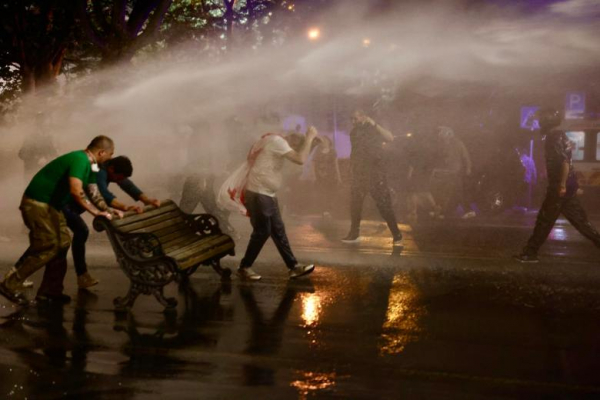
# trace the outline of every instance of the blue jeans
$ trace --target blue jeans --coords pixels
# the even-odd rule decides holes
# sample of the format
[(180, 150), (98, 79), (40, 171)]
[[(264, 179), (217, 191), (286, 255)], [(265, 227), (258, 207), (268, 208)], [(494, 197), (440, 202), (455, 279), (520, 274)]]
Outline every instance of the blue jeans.
[(65, 216), (68, 228), (73, 232), (72, 242), (71, 246), (75, 268), (77, 276), (81, 276), (87, 272), (87, 267), (85, 254), (86, 252), (86, 243), (89, 236), (89, 228), (81, 216), (83, 212), (80, 207), (75, 204), (69, 204), (62, 209)]
[(291, 250), (279, 209), (277, 199), (269, 196), (263, 195), (249, 191), (245, 191), (245, 205), (249, 213), (251, 223), (253, 230), (245, 255), (241, 262), (240, 268), (248, 268), (252, 266), (269, 237), (273, 240), (288, 269), (293, 269), (298, 263)]

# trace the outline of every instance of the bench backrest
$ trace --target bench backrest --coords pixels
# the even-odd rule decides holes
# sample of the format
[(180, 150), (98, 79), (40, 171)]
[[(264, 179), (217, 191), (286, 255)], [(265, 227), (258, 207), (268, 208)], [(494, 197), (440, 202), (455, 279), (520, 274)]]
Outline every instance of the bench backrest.
[(144, 213), (140, 214), (133, 212), (126, 213), (123, 219), (113, 219), (110, 224), (121, 233), (153, 233), (162, 243), (175, 239), (180, 236), (186, 235), (193, 233), (191, 228), (185, 223), (185, 215), (174, 202), (170, 200), (166, 200), (159, 208), (151, 207), (146, 207)]

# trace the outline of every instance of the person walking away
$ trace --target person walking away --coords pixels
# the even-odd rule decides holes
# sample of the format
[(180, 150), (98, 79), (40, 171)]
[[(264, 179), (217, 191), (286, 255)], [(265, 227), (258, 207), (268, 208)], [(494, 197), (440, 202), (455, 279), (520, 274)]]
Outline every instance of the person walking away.
[(312, 158), (312, 166), (315, 178), (315, 186), (318, 197), (320, 199), (318, 203), (322, 205), (322, 215), (324, 219), (331, 218), (331, 214), (335, 206), (336, 196), (337, 190), (342, 183), (337, 154), (330, 138), (326, 136), (320, 136)]
[(476, 217), (476, 212), (472, 209), (469, 200), (470, 196), (466, 184), (472, 173), (472, 162), (468, 150), (464, 144), (455, 134), (452, 128), (444, 126), (439, 126), (439, 137), (441, 142), (442, 148), (444, 179), (447, 186), (446, 200), (442, 206), (443, 213), (454, 213), (455, 207), (461, 206), (464, 212), (461, 218), (466, 219)]
[(382, 127), (361, 110), (356, 110), (352, 116), (353, 128), (350, 135), (352, 149), (350, 158), (352, 178), (351, 185), (351, 225), (349, 233), (341, 242), (348, 243), (360, 242), (360, 225), (362, 217), (362, 208), (366, 195), (370, 194), (375, 202), (380, 214), (387, 224), (392, 234), (394, 246), (401, 245), (402, 236), (397, 224), (396, 217), (392, 207), (391, 192), (388, 184), (384, 166), (383, 153), (383, 146), (385, 142), (392, 142), (394, 138), (391, 132)]
[(556, 109), (542, 109), (538, 113), (540, 132), (545, 138), (545, 156), (548, 184), (546, 195), (538, 214), (533, 232), (521, 253), (514, 258), (521, 263), (539, 263), (538, 254), (539, 250), (549, 235), (559, 216), (563, 214), (572, 225), (584, 236), (593, 242), (596, 246), (600, 248), (600, 234), (590, 222), (585, 211), (579, 201), (577, 193), (579, 187), (572, 160), (573, 143), (569, 141), (564, 130), (560, 129), (561, 115)]
[(418, 207), (424, 204), (429, 211), (429, 215), (434, 218), (439, 218), (441, 214), (441, 207), (437, 204), (431, 191), (431, 182), (433, 171), (433, 157), (430, 148), (418, 134), (412, 141), (408, 153), (409, 168), (408, 173), (408, 192), (407, 199), (408, 219), (410, 224), (416, 224), (418, 220)]

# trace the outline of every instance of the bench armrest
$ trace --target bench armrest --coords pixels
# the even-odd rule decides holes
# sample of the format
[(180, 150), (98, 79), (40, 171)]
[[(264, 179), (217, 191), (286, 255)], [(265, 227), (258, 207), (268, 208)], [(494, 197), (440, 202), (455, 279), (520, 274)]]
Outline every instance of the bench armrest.
[(217, 234), (221, 234), (222, 232), (219, 226), (219, 222), (216, 217), (209, 214), (186, 214), (186, 222), (192, 229), (195, 233), (201, 236), (204, 236)]
[(120, 232), (111, 225), (111, 221), (103, 217), (96, 217), (93, 221), (94, 229), (99, 232), (108, 231), (110, 239), (114, 246), (122, 248), (127, 255), (140, 259), (147, 259), (157, 257), (161, 257), (165, 255), (160, 242), (157, 236), (151, 233), (132, 233), (124, 234)]

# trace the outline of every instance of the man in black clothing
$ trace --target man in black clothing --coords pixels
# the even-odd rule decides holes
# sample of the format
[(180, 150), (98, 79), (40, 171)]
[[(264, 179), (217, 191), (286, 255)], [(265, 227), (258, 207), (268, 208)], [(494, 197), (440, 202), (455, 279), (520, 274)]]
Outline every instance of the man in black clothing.
[(541, 132), (545, 137), (545, 153), (548, 182), (548, 186), (546, 196), (538, 214), (534, 231), (522, 253), (514, 258), (523, 263), (535, 263), (539, 262), (537, 255), (540, 248), (551, 231), (561, 212), (581, 234), (593, 241), (596, 246), (600, 248), (600, 234), (589, 221), (586, 214), (577, 197), (578, 185), (572, 162), (572, 144), (564, 132), (558, 128), (561, 121), (560, 114), (557, 110), (543, 109), (538, 114)]
[[(137, 205), (128, 205), (121, 203), (109, 189), (110, 183), (115, 183), (135, 201), (140, 201), (145, 205), (160, 206), (160, 201), (149, 197), (145, 194), (129, 179), (134, 171), (130, 159), (124, 156), (118, 156), (102, 164), (96, 178), (99, 191), (108, 206), (117, 211), (118, 215), (123, 216), (122, 212), (132, 211), (143, 213), (143, 208)], [(85, 289), (96, 285), (100, 282), (89, 274), (86, 261), (86, 245), (89, 235), (88, 226), (81, 216), (83, 209), (73, 201), (62, 208), (68, 228), (73, 232), (72, 245), (71, 247), (75, 269), (77, 276), (78, 288)]]
[(400, 245), (402, 237), (392, 206), (391, 196), (384, 167), (383, 152), (383, 143), (392, 142), (394, 138), (390, 132), (375, 122), (361, 110), (353, 112), (353, 128), (350, 135), (352, 149), (350, 158), (352, 175), (351, 194), (351, 226), (349, 234), (342, 241), (346, 243), (354, 243), (360, 241), (360, 225), (364, 200), (368, 193), (374, 200), (381, 216), (386, 222), (393, 236), (393, 245)]

